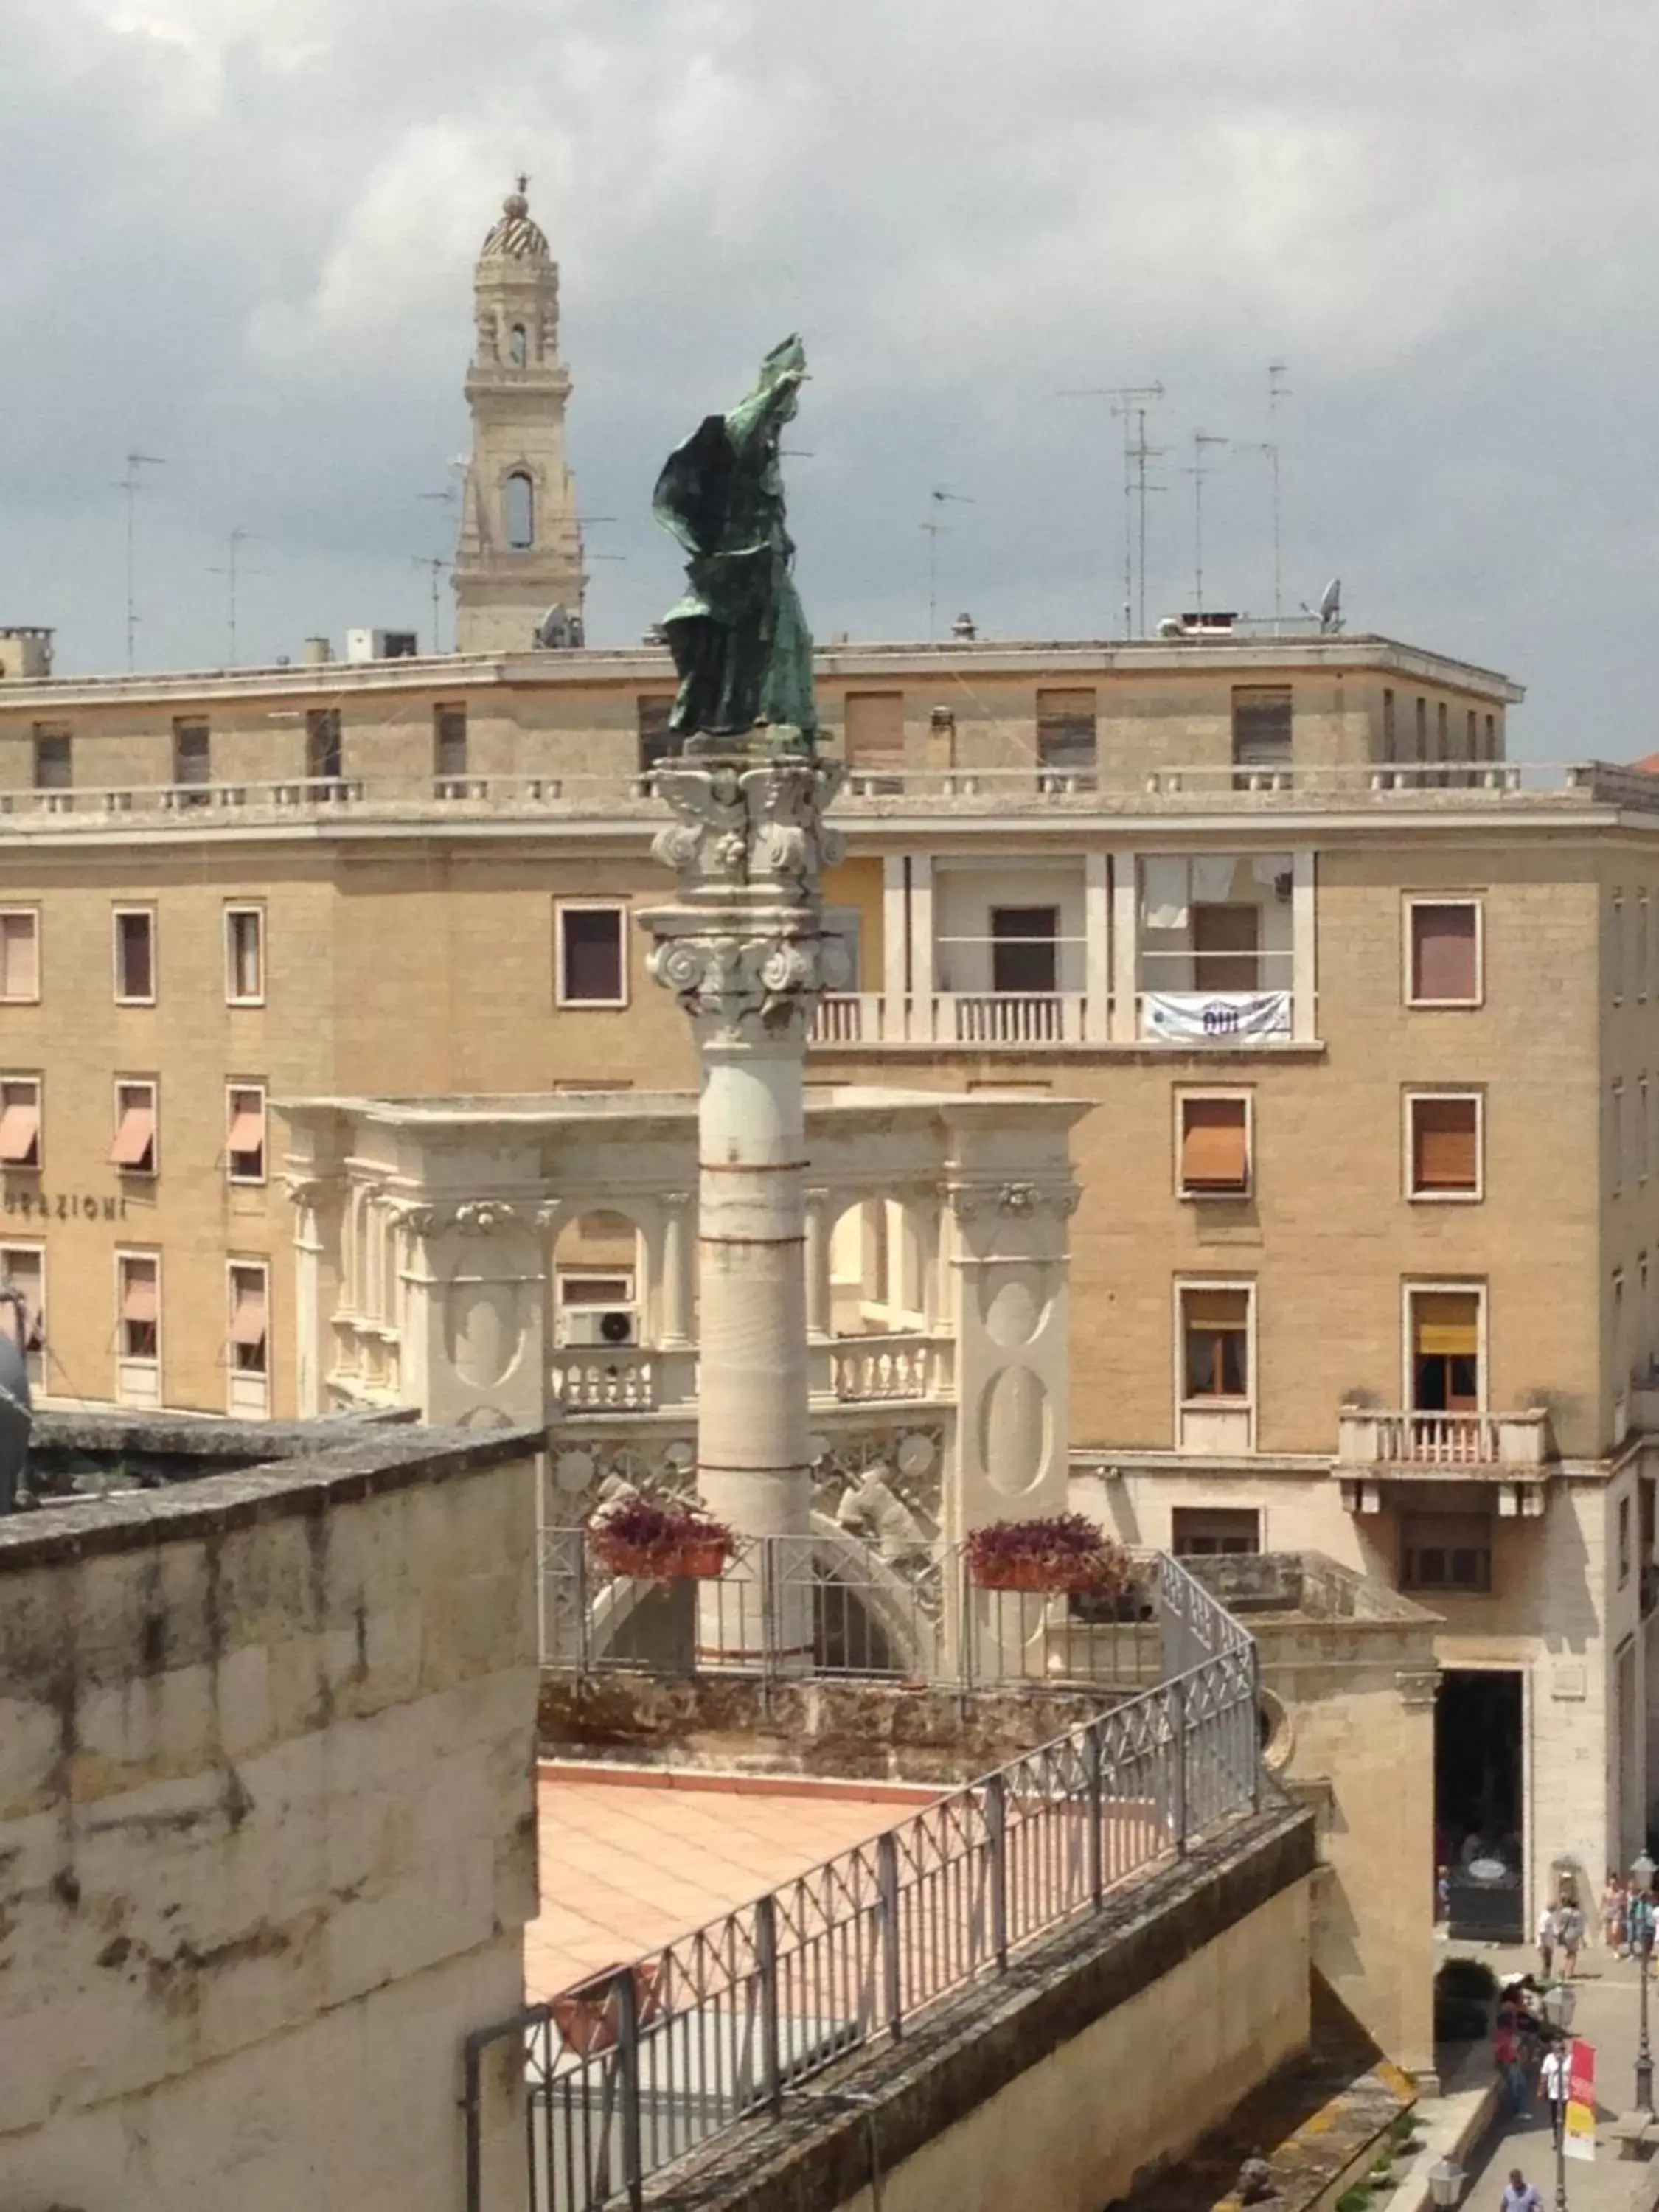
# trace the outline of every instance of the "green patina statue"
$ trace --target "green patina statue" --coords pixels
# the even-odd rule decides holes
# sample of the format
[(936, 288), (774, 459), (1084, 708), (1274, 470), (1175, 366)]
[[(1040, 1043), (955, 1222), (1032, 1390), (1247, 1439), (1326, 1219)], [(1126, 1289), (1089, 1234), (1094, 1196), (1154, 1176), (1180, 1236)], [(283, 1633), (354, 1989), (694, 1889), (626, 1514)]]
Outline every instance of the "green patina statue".
[(758, 726), (769, 730), (773, 750), (812, 753), (817, 733), (810, 635), (791, 572), (794, 547), (787, 533), (779, 446), (783, 428), (794, 416), (807, 366), (800, 340), (793, 335), (765, 356), (755, 390), (728, 414), (711, 416), (668, 458), (655, 488), (653, 511), (689, 554), (687, 593), (663, 619), (680, 683), (669, 726), (692, 751), (726, 750), (733, 739), (746, 745)]

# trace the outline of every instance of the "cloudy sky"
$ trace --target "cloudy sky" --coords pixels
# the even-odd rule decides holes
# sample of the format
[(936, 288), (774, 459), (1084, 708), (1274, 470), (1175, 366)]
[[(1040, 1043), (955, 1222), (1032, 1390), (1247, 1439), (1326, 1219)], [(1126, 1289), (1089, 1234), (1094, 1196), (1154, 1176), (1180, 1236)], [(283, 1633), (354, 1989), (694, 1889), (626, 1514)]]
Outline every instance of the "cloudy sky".
[(1386, 0), (1369, 10), (1291, 0), (3, 0), (0, 149), (0, 618), (56, 623), (64, 668), (118, 667), (124, 655), (124, 454), (162, 456), (137, 508), (141, 665), (214, 663), (224, 658), (227, 540), (245, 528), (241, 657), (261, 659), (359, 622), (431, 625), (426, 556), (447, 550), (447, 461), (463, 449), (471, 260), (517, 167), (562, 266), (563, 348), (575, 379), (570, 443), (595, 560), (589, 614), (595, 643), (630, 641), (677, 592), (674, 550), (648, 520), (659, 459), (702, 413), (737, 397), (763, 348), (799, 326), (815, 370), (790, 469), (804, 593), (819, 635), (926, 635), (930, 516), (950, 525), (938, 545), (941, 613), (971, 608), (985, 634), (1109, 635), (1121, 620), (1121, 426), (1073, 388), (1162, 382), (1147, 588), (1152, 615), (1191, 602), (1194, 429), (1222, 434), (1205, 483), (1206, 602), (1270, 611), (1267, 363), (1281, 359), (1285, 596), (1292, 606), (1340, 571), (1352, 622), (1504, 668), (1530, 685), (1516, 747), (1545, 757), (1620, 757), (1659, 744), (1653, 697), (1659, 383), (1653, 372), (1659, 166), (1651, 125), (1659, 12), (1637, 0)]

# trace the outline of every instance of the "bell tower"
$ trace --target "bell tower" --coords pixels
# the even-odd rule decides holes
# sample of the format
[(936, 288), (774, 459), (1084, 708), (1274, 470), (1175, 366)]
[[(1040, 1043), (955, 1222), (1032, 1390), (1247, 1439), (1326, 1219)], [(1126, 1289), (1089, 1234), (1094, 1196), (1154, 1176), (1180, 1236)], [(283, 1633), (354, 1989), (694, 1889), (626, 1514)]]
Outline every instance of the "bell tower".
[(574, 484), (565, 461), (565, 410), (572, 384), (558, 353), (558, 272), (544, 232), (531, 217), (522, 176), (483, 245), (475, 275), (476, 347), (465, 386), (472, 422), (472, 449), (463, 491), (459, 535), (453, 581), (457, 598), (457, 648), (462, 653), (529, 650), (549, 610), (562, 605), (574, 627), (564, 641), (579, 643), (585, 582)]

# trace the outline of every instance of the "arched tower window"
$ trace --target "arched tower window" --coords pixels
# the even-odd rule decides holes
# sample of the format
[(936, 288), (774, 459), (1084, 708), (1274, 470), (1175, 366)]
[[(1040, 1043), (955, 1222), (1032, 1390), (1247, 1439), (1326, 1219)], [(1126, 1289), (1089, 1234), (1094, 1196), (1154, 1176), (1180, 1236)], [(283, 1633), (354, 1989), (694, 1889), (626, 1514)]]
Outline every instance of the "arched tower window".
[(506, 478), (506, 526), (507, 544), (511, 550), (528, 550), (534, 544), (534, 487), (529, 473), (516, 470)]
[(508, 351), (511, 366), (521, 369), (528, 365), (528, 334), (524, 324), (514, 324), (510, 330)]

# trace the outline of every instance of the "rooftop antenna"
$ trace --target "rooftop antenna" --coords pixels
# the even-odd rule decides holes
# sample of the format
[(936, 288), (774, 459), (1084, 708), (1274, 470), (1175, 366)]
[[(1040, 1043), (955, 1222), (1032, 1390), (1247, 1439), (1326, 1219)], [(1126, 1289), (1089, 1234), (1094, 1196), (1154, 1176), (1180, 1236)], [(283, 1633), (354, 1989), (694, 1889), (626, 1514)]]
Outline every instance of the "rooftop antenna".
[(939, 537), (948, 532), (949, 527), (939, 519), (940, 510), (945, 503), (975, 503), (970, 497), (955, 494), (945, 488), (934, 487), (928, 495), (933, 504), (933, 519), (918, 526), (929, 538), (928, 641), (935, 641), (937, 635), (937, 568)]
[(441, 653), (441, 577), (444, 572), (453, 568), (453, 562), (441, 556), (410, 556), (412, 564), (428, 570), (429, 574), (433, 624), (432, 635), (434, 653)]
[(135, 670), (136, 634), (138, 620), (136, 605), (136, 503), (137, 495), (145, 487), (139, 472), (141, 469), (167, 465), (162, 458), (130, 450), (125, 457), (126, 474), (116, 487), (124, 494), (125, 501), (126, 646), (126, 666), (129, 673)]
[(234, 667), (238, 663), (239, 583), (244, 576), (264, 572), (247, 569), (240, 566), (240, 548), (252, 535), (245, 528), (239, 526), (233, 528), (228, 536), (228, 561), (223, 567), (212, 567), (209, 573), (226, 577), (228, 584), (228, 666)]
[(1200, 616), (1204, 611), (1203, 587), (1203, 484), (1210, 466), (1205, 449), (1230, 443), (1226, 437), (1199, 428), (1193, 432), (1194, 463), (1184, 471), (1193, 477), (1194, 493), (1194, 610)]
[(1138, 542), (1140, 558), (1139, 586), (1139, 635), (1146, 635), (1145, 599), (1146, 500), (1147, 490), (1146, 463), (1163, 450), (1147, 446), (1144, 432), (1148, 406), (1162, 402), (1165, 395), (1161, 381), (1147, 386), (1065, 388), (1057, 396), (1105, 398), (1109, 404), (1111, 415), (1123, 422), (1124, 575), (1122, 610), (1125, 637), (1134, 635), (1133, 611), (1136, 602), (1134, 556)]
[(1281, 380), (1287, 373), (1287, 365), (1281, 362), (1273, 362), (1267, 367), (1270, 438), (1257, 448), (1270, 462), (1273, 523), (1273, 611), (1276, 623), (1282, 616), (1281, 509), (1280, 441), (1278, 425), (1278, 404), (1292, 394)]

